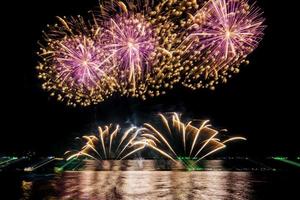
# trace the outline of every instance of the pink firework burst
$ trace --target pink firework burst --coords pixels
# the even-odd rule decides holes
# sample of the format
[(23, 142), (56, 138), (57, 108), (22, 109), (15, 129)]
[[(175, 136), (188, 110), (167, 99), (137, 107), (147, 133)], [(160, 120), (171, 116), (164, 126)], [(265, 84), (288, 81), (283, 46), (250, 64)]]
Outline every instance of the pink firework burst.
[(231, 77), (231, 73), (235, 73), (239, 72), (239, 67), (243, 62), (247, 63), (246, 58), (258, 45), (262, 38), (265, 27), (261, 9), (254, 4), (249, 5), (247, 0), (210, 0), (198, 11), (192, 17), (193, 23), (188, 29), (188, 34), (182, 44), (186, 48), (184, 53), (187, 65), (183, 85), (192, 89), (203, 88), (208, 88), (215, 89), (214, 85), (227, 82), (227, 79)]
[(61, 79), (62, 82), (69, 82), (69, 84), (81, 86), (88, 88), (96, 87), (98, 83), (102, 78), (108, 68), (107, 64), (108, 64), (107, 60), (101, 59), (104, 55), (101, 49), (97, 48), (93, 40), (88, 39), (84, 37), (79, 37), (71, 38), (67, 39), (56, 44), (53, 59), (54, 65), (57, 72), (57, 78)]
[(213, 67), (216, 71), (227, 65), (231, 62), (237, 60), (246, 56), (254, 50), (258, 45), (262, 38), (265, 26), (263, 26), (264, 18), (262, 18), (262, 11), (254, 5), (249, 6), (248, 1), (246, 0), (211, 0), (201, 9), (198, 15), (201, 15), (203, 23), (198, 24), (194, 27), (194, 31), (189, 37), (196, 38), (201, 42), (196, 46), (196, 50), (200, 50), (208, 54), (206, 58), (207, 62), (213, 62), (211, 67)]
[(152, 29), (149, 23), (145, 20), (143, 16), (138, 14), (136, 15), (125, 14), (117, 15), (109, 20), (109, 22), (105, 25), (105, 29), (100, 39), (103, 44), (102, 48), (110, 53), (110, 57), (112, 57), (121, 73), (121, 80), (125, 80), (132, 85), (135, 86), (136, 82), (144, 77), (144, 75), (150, 68), (150, 61), (153, 54), (155, 50), (156, 40)]
[(85, 106), (98, 103), (102, 101), (112, 93), (115, 82), (114, 78), (110, 75), (112, 64), (110, 60), (105, 58), (108, 57), (107, 53), (97, 46), (96, 42), (90, 37), (82, 35), (73, 35), (60, 39), (55, 39), (47, 38), (48, 45), (41, 49), (39, 56), (43, 57), (43, 61), (37, 68), (39, 71), (39, 77), (44, 81), (43, 86), (44, 90), (51, 91), (52, 96), (57, 95), (58, 100), (62, 101), (66, 100), (68, 105), (76, 106), (78, 104)]

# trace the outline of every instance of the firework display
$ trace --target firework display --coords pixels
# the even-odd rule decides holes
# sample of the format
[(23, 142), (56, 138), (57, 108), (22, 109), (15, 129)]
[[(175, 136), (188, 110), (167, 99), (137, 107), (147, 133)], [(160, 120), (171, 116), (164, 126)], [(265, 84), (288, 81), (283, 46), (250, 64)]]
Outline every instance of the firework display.
[(98, 128), (100, 134), (96, 135), (83, 136), (83, 147), (79, 150), (66, 151), (67, 160), (74, 158), (85, 157), (90, 159), (101, 160), (118, 159), (122, 160), (146, 148), (153, 150), (163, 157), (176, 161), (178, 157), (189, 157), (196, 160), (196, 162), (226, 147), (227, 143), (238, 140), (247, 140), (243, 137), (232, 137), (221, 140), (218, 136), (221, 131), (216, 130), (209, 124), (209, 120), (194, 120), (186, 122), (181, 121), (178, 113), (171, 113), (167, 114), (159, 114), (159, 119), (154, 121), (154, 123), (145, 123), (143, 127), (139, 128), (133, 127), (127, 129), (123, 132), (118, 124), (114, 129), (112, 125)]
[(207, 1), (187, 0), (182, 1), (166, 0), (161, 2), (145, 0), (130, 0), (126, 1), (105, 1), (100, 4), (100, 9), (91, 13), (91, 20), (87, 20), (80, 17), (58, 17), (59, 23), (52, 26), (48, 25), (48, 30), (44, 32), (44, 42), (41, 42), (41, 49), (38, 54), (42, 59), (37, 68), (45, 90), (49, 91), (51, 95), (57, 96), (58, 100), (64, 101), (73, 106), (79, 105), (86, 106), (99, 103), (114, 94), (145, 99), (163, 94), (177, 84), (181, 84), (191, 89), (206, 88), (214, 89), (216, 84), (225, 83), (232, 74), (239, 71), (239, 66), (243, 63), (247, 63), (246, 57), (255, 49), (262, 38), (264, 28), (262, 12), (255, 4), (250, 5), (247, 0), (211, 0)]

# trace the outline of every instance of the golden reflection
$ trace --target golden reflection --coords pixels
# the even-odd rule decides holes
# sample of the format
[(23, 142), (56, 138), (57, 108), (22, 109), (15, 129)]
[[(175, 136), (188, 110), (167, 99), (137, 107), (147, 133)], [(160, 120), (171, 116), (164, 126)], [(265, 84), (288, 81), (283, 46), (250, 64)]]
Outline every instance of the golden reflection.
[(33, 183), (32, 182), (28, 182), (24, 180), (23, 180), (21, 184), (23, 195), (23, 199), (25, 200), (30, 199), (32, 191), (32, 187)]

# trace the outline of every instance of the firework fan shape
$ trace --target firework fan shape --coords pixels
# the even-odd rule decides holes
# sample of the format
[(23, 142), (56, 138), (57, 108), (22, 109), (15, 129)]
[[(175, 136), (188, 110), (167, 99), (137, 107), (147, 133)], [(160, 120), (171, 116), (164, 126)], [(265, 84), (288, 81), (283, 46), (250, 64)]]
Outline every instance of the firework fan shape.
[(212, 154), (225, 148), (227, 143), (231, 141), (240, 140), (247, 140), (242, 137), (233, 137), (226, 139), (222, 141), (218, 136), (221, 131), (219, 131), (214, 128), (209, 124), (209, 120), (194, 120), (186, 122), (181, 121), (178, 113), (172, 113), (167, 115), (159, 114), (159, 120), (153, 124), (145, 123), (142, 136), (145, 138), (144, 140), (149, 148), (154, 150), (164, 157), (165, 157), (174, 161), (180, 157), (188, 157), (196, 160), (197, 162)]
[(82, 137), (84, 146), (80, 150), (76, 150), (68, 151), (65, 154), (68, 160), (75, 158), (84, 157), (96, 160), (109, 160), (113, 159), (117, 160), (117, 159), (121, 160), (126, 158), (135, 153), (141, 150), (145, 147), (145, 143), (137, 141), (140, 129), (136, 128), (137, 127), (132, 127), (124, 131), (122, 131), (119, 125), (114, 126), (112, 125), (108, 125), (110, 126), (98, 127), (98, 134), (88, 135)]
[(38, 54), (42, 59), (37, 68), (39, 72), (39, 77), (43, 82), (43, 88), (48, 91), (59, 100), (73, 106), (79, 105), (86, 106), (99, 103), (114, 94), (145, 99), (163, 94), (179, 83), (191, 89), (206, 88), (214, 89), (216, 84), (224, 83), (235, 73), (239, 72), (239, 66), (243, 63), (247, 63), (246, 56), (256, 48), (262, 37), (264, 28), (262, 12), (255, 4), (249, 5), (247, 0), (212, 0), (205, 2), (193, 0), (179, 1), (169, 0), (161, 2), (138, 0), (129, 0), (125, 1), (103, 1), (98, 11), (92, 12), (91, 20), (85, 20), (81, 17), (58, 18), (59, 23), (49, 27), (48, 31), (44, 32), (44, 40), (41, 44), (41, 49)]

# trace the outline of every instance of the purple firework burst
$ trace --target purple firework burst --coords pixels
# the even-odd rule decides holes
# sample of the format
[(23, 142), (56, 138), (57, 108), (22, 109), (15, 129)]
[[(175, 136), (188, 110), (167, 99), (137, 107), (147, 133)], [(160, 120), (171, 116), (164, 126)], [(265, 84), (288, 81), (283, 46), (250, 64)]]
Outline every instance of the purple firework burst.
[(263, 26), (264, 18), (262, 18), (262, 11), (254, 5), (250, 6), (249, 5), (247, 0), (211, 0), (202, 8), (198, 14), (201, 16), (203, 23), (197, 24), (196, 29), (190, 36), (196, 38), (200, 41), (200, 43), (197, 48), (209, 54), (206, 60), (211, 63), (215, 70), (218, 70), (233, 61), (244, 57), (250, 53), (255, 49), (262, 38), (265, 26)]
[(58, 100), (62, 101), (66, 100), (68, 105), (76, 106), (78, 104), (85, 106), (98, 103), (112, 94), (115, 86), (115, 80), (113, 76), (110, 76), (112, 63), (107, 59), (107, 53), (97, 46), (95, 41), (91, 38), (83, 35), (74, 35), (60, 39), (47, 39), (48, 45), (41, 49), (39, 56), (43, 57), (43, 61), (37, 68), (39, 71), (39, 78), (44, 81), (42, 88), (51, 92), (51, 96), (56, 95)]
[(89, 39), (85, 37), (76, 37), (74, 38), (70, 38), (57, 43), (54, 47), (55, 49), (53, 59), (53, 65), (57, 73), (57, 78), (69, 85), (75, 85), (84, 87), (90, 89), (97, 86), (99, 82), (107, 72), (108, 68), (109, 69), (107, 60), (103, 59), (104, 55), (100, 48), (97, 48), (93, 40)]
[(134, 85), (139, 79), (143, 77), (145, 72), (149, 71), (151, 57), (155, 50), (156, 41), (153, 30), (148, 22), (144, 19), (142, 15), (135, 15), (126, 14), (122, 15), (118, 15), (110, 19), (106, 25), (106, 29), (102, 35), (100, 39), (103, 44), (102, 48), (110, 53), (110, 57), (113, 57), (116, 63), (116, 65), (119, 69), (121, 73), (121, 79), (127, 79), (128, 82)]

